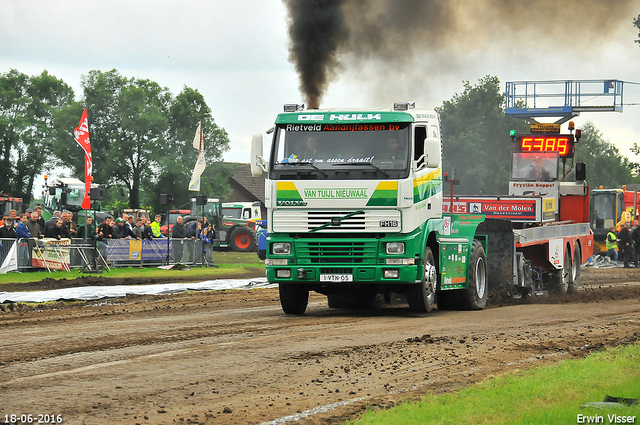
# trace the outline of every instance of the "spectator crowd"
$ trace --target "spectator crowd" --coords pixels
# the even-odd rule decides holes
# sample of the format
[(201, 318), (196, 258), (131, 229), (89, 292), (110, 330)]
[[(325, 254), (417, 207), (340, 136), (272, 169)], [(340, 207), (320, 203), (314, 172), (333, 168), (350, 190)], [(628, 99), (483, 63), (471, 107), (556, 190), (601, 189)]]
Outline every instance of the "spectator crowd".
[[(42, 215), (42, 207), (38, 206), (33, 209), (28, 209), (19, 217), (17, 210), (11, 210), (0, 224), (0, 247), (4, 245), (2, 239), (15, 239), (19, 242), (18, 251), (18, 260), (19, 268), (24, 268), (30, 257), (28, 240), (50, 238), (59, 240), (81, 238), (91, 245), (96, 246), (104, 258), (107, 258), (108, 241), (117, 239), (140, 240), (153, 240), (167, 237), (161, 231), (161, 215), (156, 215), (153, 222), (148, 218), (134, 216), (125, 213), (115, 219), (107, 217), (97, 227), (92, 216), (86, 216), (86, 224), (78, 226), (71, 211), (54, 211), (51, 219), (45, 221)], [(185, 245), (189, 251), (189, 259), (193, 257), (194, 244), (186, 241), (201, 239), (204, 244), (210, 244), (215, 230), (205, 217), (192, 221), (185, 227), (184, 220), (180, 215), (170, 231), (174, 251), (173, 257), (177, 263), (182, 258)], [(0, 251), (0, 266), (7, 253), (6, 249)]]
[(614, 225), (611, 227), (607, 235), (605, 242), (607, 252), (607, 256), (614, 261), (622, 260), (625, 268), (630, 268), (633, 261), (635, 267), (639, 267), (640, 257), (640, 226), (638, 220), (633, 220), (633, 223), (628, 221), (621, 225), (619, 232)]

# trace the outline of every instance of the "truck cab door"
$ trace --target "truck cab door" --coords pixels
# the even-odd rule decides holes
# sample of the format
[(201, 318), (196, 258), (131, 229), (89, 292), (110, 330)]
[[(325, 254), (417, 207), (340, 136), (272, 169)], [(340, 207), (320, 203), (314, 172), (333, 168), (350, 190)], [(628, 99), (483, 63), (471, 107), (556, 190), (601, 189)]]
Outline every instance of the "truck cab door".
[(425, 167), (432, 168), (437, 168), (440, 166), (441, 154), (441, 150), (439, 134), (437, 126), (417, 125), (414, 131), (414, 155), (413, 168), (415, 172)]

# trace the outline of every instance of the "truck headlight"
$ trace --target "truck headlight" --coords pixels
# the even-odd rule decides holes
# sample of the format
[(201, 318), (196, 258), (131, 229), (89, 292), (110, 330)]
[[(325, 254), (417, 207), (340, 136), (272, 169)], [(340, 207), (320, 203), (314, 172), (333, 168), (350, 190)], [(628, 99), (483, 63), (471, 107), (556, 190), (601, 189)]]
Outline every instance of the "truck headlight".
[(291, 278), (291, 270), (289, 269), (279, 269), (277, 270), (276, 271), (276, 277), (279, 278)]
[(289, 255), (291, 251), (290, 248), (290, 243), (273, 243), (272, 246), (272, 254), (277, 255)]
[(405, 246), (404, 242), (388, 242), (390, 243), (386, 243), (386, 253), (389, 254), (393, 255), (400, 254), (404, 254), (405, 252)]
[(399, 277), (399, 271), (396, 269), (387, 269), (389, 270), (384, 270), (384, 275), (383, 273), (384, 278), (389, 279), (398, 279)]

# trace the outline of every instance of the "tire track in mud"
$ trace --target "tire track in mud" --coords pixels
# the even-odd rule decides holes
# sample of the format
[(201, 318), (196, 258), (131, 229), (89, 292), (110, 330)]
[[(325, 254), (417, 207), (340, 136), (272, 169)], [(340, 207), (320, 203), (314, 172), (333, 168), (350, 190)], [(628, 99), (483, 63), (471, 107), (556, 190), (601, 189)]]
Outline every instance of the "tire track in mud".
[(418, 397), (427, 390), (438, 392), (464, 387), (489, 375), (554, 362), (563, 358), (580, 357), (600, 348), (632, 342), (640, 338), (640, 289), (635, 285), (600, 286), (575, 296), (525, 299), (520, 305), (493, 306), (481, 312), (437, 311), (424, 315), (412, 313), (403, 305), (371, 311), (328, 310), (325, 297), (313, 295), (306, 316), (287, 316), (281, 313), (275, 290), (210, 294), (204, 293), (149, 298), (129, 297), (106, 304), (72, 305), (56, 309), (18, 308), (0, 315), (0, 328), (6, 336), (2, 358), (0, 386), (5, 404), (15, 411), (39, 410), (65, 413), (65, 423), (172, 423), (176, 421), (223, 424), (262, 423), (295, 416), (303, 424), (327, 424), (351, 417), (367, 407), (384, 408)]

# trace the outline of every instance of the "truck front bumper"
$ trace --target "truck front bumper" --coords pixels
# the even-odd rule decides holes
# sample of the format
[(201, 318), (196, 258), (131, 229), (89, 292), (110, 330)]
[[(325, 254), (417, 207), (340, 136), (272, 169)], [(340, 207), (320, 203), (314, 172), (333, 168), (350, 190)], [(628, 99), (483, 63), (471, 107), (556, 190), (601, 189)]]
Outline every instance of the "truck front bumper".
[(331, 285), (380, 283), (389, 284), (403, 284), (414, 283), (421, 280), (420, 267), (416, 265), (385, 265), (348, 267), (327, 265), (315, 266), (266, 266), (268, 282), (287, 283), (315, 283)]

